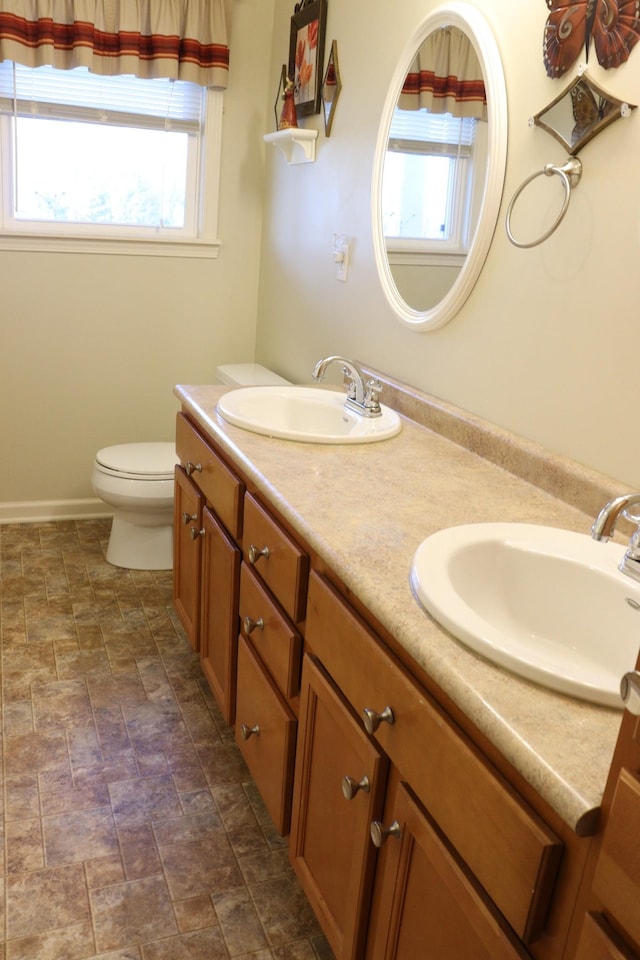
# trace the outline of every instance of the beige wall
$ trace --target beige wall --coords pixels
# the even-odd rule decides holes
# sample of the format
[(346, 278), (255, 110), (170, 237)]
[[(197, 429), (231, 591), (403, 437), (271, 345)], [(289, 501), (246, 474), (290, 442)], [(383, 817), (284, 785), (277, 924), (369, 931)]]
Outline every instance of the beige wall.
[[(610, 128), (581, 152), (585, 172), (563, 224), (551, 240), (533, 250), (518, 250), (507, 242), (503, 217), (509, 199), (525, 177), (549, 161), (562, 162), (567, 154), (546, 132), (528, 127), (528, 118), (553, 99), (569, 81), (549, 81), (542, 66), (542, 37), (547, 11), (543, 3), (506, 0), (474, 0), (492, 24), (503, 58), (509, 101), (509, 149), (505, 194), (500, 222), (481, 278), (465, 307), (449, 325), (432, 333), (409, 332), (394, 318), (382, 294), (374, 265), (370, 219), (372, 154), (388, 82), (404, 44), (424, 16), (437, 6), (433, 0), (404, 0), (391, 4), (377, 0), (328, 0), (327, 46), (337, 39), (343, 87), (329, 140), (320, 132), (316, 164), (287, 167), (279, 154), (269, 146), (266, 155), (267, 177), (257, 333), (257, 358), (293, 379), (306, 380), (317, 358), (334, 352), (356, 357), (541, 444), (620, 479), (620, 486), (640, 488), (640, 453), (635, 414), (638, 398), (639, 203), (634, 185), (640, 150), (640, 111)], [(640, 103), (640, 53), (634, 52), (629, 62), (618, 70), (603, 72), (592, 55), (589, 70), (594, 79), (619, 98)], [(290, 0), (277, 0), (270, 81), (274, 85), (288, 49)], [(332, 236), (335, 231), (353, 237), (352, 260), (348, 283), (337, 283), (332, 258)], [(542, 192), (533, 199), (530, 230), (542, 230), (538, 217), (556, 200), (552, 181), (542, 178)], [(320, 116), (305, 123), (321, 129)]]
[(30, 513), (14, 506), (18, 502), (74, 500), (93, 497), (89, 481), (94, 454), (103, 445), (127, 441), (172, 439), (177, 405), (171, 391), (176, 382), (211, 382), (217, 363), (253, 359), (263, 183), (262, 137), (268, 101), (262, 93), (269, 73), (270, 50), (264, 39), (272, 34), (273, 0), (233, 0), (231, 85), (225, 96), (224, 137), (219, 234), (223, 244), (218, 261), (116, 256), (0, 252), (0, 520)]

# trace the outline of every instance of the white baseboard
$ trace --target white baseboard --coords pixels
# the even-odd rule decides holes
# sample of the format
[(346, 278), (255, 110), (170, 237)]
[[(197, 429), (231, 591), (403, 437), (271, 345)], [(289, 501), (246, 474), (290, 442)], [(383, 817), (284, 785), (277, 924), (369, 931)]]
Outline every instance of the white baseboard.
[(112, 512), (102, 500), (97, 499), (15, 502), (0, 503), (0, 524), (34, 522), (44, 522), (62, 520), (90, 519), (107, 518), (113, 516)]

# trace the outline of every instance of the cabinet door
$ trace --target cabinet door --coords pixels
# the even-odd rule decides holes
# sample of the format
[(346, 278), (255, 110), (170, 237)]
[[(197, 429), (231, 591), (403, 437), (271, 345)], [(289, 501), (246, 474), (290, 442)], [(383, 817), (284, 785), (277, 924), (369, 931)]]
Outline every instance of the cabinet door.
[(203, 510), (203, 525), (201, 575), (201, 607), (200, 652), (203, 671), (225, 720), (229, 725), (233, 724), (235, 712), (239, 587), (241, 552), (209, 508)]
[(289, 832), (295, 746), (296, 720), (276, 689), (263, 665), (244, 637), (240, 637), (238, 652), (238, 671), (236, 740), (277, 830), (284, 836)]
[(528, 956), (496, 912), (489, 905), (489, 901), (403, 784), (397, 783), (390, 791), (384, 821), (391, 833), (383, 843), (377, 871), (371, 927), (366, 956), (368, 960), (500, 960), (520, 960)]
[(197, 488), (188, 478), (181, 467), (176, 467), (175, 474), (174, 519), (174, 550), (173, 597), (176, 610), (192, 647), (197, 650), (198, 646), (200, 608), (200, 568), (202, 513), (203, 499)]
[(337, 960), (354, 960), (361, 955), (369, 907), (376, 850), (370, 841), (369, 824), (380, 815), (388, 762), (367, 736), (326, 674), (307, 655), (304, 659), (290, 849), (292, 865), (318, 917)]

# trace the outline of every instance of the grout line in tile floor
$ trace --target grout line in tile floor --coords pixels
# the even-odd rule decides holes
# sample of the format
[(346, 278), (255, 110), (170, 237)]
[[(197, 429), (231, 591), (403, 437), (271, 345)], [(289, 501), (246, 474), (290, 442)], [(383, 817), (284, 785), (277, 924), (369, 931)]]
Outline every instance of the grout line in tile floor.
[(229, 729), (223, 721), (173, 609), (171, 572), (129, 571), (106, 564), (104, 557), (111, 522), (107, 519), (0, 525), (0, 635), (2, 678), (2, 867), (0, 960), (332, 960), (332, 954), (288, 863), (286, 843), (275, 831)]

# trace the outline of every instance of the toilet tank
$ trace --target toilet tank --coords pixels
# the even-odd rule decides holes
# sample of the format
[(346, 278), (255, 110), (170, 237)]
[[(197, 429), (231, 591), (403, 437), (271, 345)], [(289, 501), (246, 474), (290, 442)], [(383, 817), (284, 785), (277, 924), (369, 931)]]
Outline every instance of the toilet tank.
[(252, 386), (286, 384), (291, 382), (258, 363), (223, 364), (216, 368), (216, 383), (240, 386)]

